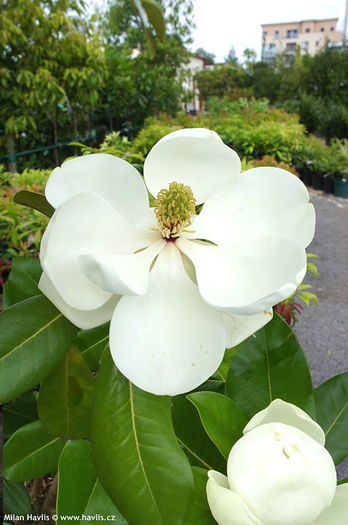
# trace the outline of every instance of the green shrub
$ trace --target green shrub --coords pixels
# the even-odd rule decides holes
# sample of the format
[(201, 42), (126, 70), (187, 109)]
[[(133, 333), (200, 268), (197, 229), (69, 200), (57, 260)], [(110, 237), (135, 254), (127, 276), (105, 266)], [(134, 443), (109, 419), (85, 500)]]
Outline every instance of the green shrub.
[(310, 136), (307, 141), (307, 147), (308, 167), (311, 171), (322, 174), (331, 173), (339, 173), (347, 177), (348, 167), (348, 139), (333, 139), (328, 147), (323, 141), (313, 136)]
[(251, 161), (251, 167), (276, 167), (290, 172), (299, 177), (299, 175), (294, 166), (288, 164), (283, 162), (279, 162), (273, 157), (269, 155), (265, 155), (260, 159), (258, 159)]
[(132, 147), (132, 153), (142, 154), (145, 158), (147, 156), (153, 146), (164, 136), (185, 126), (178, 126), (175, 119), (169, 119), (172, 121), (172, 125), (165, 124), (159, 123), (154, 123), (144, 127), (139, 133), (133, 142)]
[(17, 191), (24, 189), (43, 193), (50, 171), (48, 170), (24, 170), (21, 174), (17, 173), (13, 174), (6, 172), (1, 172), (0, 201), (0, 226), (1, 232), (0, 257), (7, 262), (14, 256), (24, 256), (35, 255), (38, 253), (42, 234), (48, 223), (48, 217), (32, 209), (14, 203), (13, 198)]

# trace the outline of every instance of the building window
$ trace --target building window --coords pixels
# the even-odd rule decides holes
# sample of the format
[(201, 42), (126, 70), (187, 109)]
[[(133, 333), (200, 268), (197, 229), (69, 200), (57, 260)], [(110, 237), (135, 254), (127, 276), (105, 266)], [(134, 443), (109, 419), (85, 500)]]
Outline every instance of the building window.
[(263, 34), (264, 37), (268, 36), (267, 35), (267, 31), (264, 31)]
[(286, 51), (288, 51), (292, 52), (296, 51), (296, 43), (287, 43), (286, 46)]
[(334, 27), (330, 27), (330, 31), (334, 31)]
[(277, 29), (275, 32), (275, 39), (279, 39), (279, 32)]
[(301, 44), (301, 49), (304, 50), (308, 50), (309, 46), (309, 42), (307, 41), (303, 41)]
[(292, 30), (287, 30), (287, 38), (294, 38), (298, 37), (298, 30), (296, 29), (290, 29)]
[(316, 41), (315, 44), (316, 47), (320, 46), (319, 45), (319, 41)]
[(310, 32), (310, 28), (306, 28), (305, 32), (308, 33)]
[(321, 27), (320, 32), (324, 32), (324, 27)]

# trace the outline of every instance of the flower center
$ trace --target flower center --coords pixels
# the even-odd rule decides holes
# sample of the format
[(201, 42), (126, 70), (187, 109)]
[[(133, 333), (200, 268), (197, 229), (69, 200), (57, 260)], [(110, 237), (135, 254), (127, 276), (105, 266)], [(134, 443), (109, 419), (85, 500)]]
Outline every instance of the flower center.
[(191, 224), (191, 218), (196, 212), (195, 204), (196, 202), (190, 187), (180, 183), (173, 182), (169, 184), (169, 189), (164, 189), (160, 190), (154, 202), (155, 212), (159, 228), (164, 238), (169, 239), (179, 237), (183, 230)]

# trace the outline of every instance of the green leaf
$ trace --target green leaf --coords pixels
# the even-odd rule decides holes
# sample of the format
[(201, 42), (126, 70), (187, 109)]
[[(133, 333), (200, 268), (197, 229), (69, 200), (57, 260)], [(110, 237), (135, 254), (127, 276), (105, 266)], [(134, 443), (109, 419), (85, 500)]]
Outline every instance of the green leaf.
[(261, 410), (267, 407), (272, 400), (279, 398), (298, 406), (314, 417), (315, 411), (310, 373), (305, 355), (289, 325), (276, 313), (271, 321), (254, 335), (250, 337), (241, 345), (237, 354), (232, 361), (226, 386), (226, 392), (244, 412), (248, 419)]
[(348, 441), (347, 437), (348, 421), (348, 371), (339, 375), (333, 377), (322, 384), (314, 390), (314, 397), (316, 405), (317, 417), (317, 421), (324, 431), (326, 436), (326, 446), (333, 458), (336, 465), (343, 461), (348, 455)]
[(23, 481), (37, 478), (49, 473), (55, 473), (57, 466), (59, 457), (65, 443), (61, 439), (53, 437), (47, 433), (40, 421), (36, 421), (20, 428), (13, 434), (4, 446), (3, 453), (4, 478), (10, 481)]
[(348, 483), (348, 477), (347, 477), (343, 479), (339, 481), (338, 480), (338, 485), (340, 485)]
[(8, 403), (3, 405), (2, 409), (3, 417), (3, 433), (4, 439), (8, 439), (16, 430), (24, 425), (37, 420), (38, 419), (36, 401), (33, 392), (28, 392), (22, 396)]
[[(79, 524), (89, 523), (88, 517), (99, 515), (97, 521), (112, 515), (118, 518), (112, 522), (118, 525), (126, 525), (126, 521), (121, 515), (102, 487), (97, 477), (91, 456), (91, 447), (89, 441), (83, 440), (67, 442), (60, 457), (58, 467), (58, 480), (57, 514), (60, 516), (85, 516), (85, 518), (78, 521)], [(58, 525), (66, 521), (58, 519), (57, 523)]]
[(108, 342), (109, 334), (109, 322), (92, 329), (79, 331), (74, 341), (74, 343), (79, 349), (88, 366), (92, 370), (97, 370), (103, 350)]
[(3, 305), (6, 308), (23, 300), (40, 294), (41, 293), (37, 286), (42, 272), (40, 262), (38, 258), (15, 258), (12, 263), (11, 271), (8, 279), (4, 286)]
[(192, 465), (209, 469), (213, 469), (221, 471), (226, 469), (226, 463), (220, 452), (208, 436), (203, 427), (201, 420), (197, 411), (192, 404), (186, 399), (185, 395), (172, 397), (173, 409), (173, 421), (175, 432), (180, 444), (187, 455)]
[(90, 414), (92, 409), (94, 386), (95, 381), (93, 376), (80, 353), (76, 347), (72, 347), (53, 371), (41, 384), (38, 402), (38, 409), (39, 417), (48, 432), (56, 437), (61, 437), (65, 439), (76, 439), (85, 437), (89, 435), (90, 425)]
[(222, 361), (217, 371), (221, 378), (226, 382), (227, 380), (229, 370), (231, 362), (233, 358), (236, 354), (238, 351), (240, 345), (238, 345), (232, 348), (226, 349), (223, 360)]
[(23, 484), (8, 481), (4, 479), (3, 484), (3, 512), (6, 514), (27, 515), (25, 514), (31, 513), (31, 506), (30, 499), (28, 493)]
[(48, 375), (69, 349), (73, 338), (77, 330), (44, 296), (35, 296), (12, 306), (0, 314), (0, 401), (5, 402), (14, 398), (35, 386)]
[(164, 14), (162, 8), (158, 2), (154, 0), (142, 0), (142, 5), (147, 15), (149, 21), (154, 28), (160, 41), (164, 43), (166, 29), (165, 24)]
[(156, 46), (155, 41), (150, 31), (146, 26), (144, 29), (144, 32), (148, 46), (149, 54), (150, 58), (152, 58), (155, 56), (156, 52)]
[(208, 478), (207, 475), (207, 470), (197, 467), (192, 467), (194, 482), (195, 495), (193, 503), (190, 509), (189, 515), (187, 521), (185, 521), (185, 525), (216, 525), (216, 521), (214, 519), (212, 515), (207, 501), (206, 490), (206, 486)]
[(218, 393), (212, 392), (197, 392), (188, 395), (187, 398), (194, 404), (198, 411), (204, 427), (208, 435), (218, 448), (226, 460), (227, 459), (232, 447), (239, 438), (243, 435), (242, 431), (247, 423), (247, 420), (243, 413), (230, 398)]
[(55, 210), (51, 204), (47, 201), (46, 197), (42, 194), (34, 192), (27, 190), (21, 190), (14, 195), (14, 201), (18, 204), (32, 208), (44, 214), (49, 217), (53, 217), (52, 216)]
[(171, 419), (171, 398), (162, 396), (156, 396), (141, 390), (130, 383), (116, 368), (112, 360), (110, 353), (107, 349), (103, 355), (97, 379), (91, 436), (94, 461), (99, 478), (104, 488), (125, 517), (134, 525), (180, 525), (183, 519), (191, 499), (193, 487), (192, 475), (188, 461), (177, 442)]

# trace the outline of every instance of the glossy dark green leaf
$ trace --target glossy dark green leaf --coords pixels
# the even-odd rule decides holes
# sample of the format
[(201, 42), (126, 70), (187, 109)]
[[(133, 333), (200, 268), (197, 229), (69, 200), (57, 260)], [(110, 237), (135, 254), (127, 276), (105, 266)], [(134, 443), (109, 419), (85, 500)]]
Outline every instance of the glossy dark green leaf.
[(232, 348), (226, 349), (223, 360), (220, 365), (217, 371), (220, 377), (226, 382), (227, 380), (229, 370), (231, 362), (233, 358), (236, 354), (238, 351), (240, 345), (238, 345)]
[(12, 433), (13, 433), (19, 428), (38, 419), (37, 410), (37, 403), (33, 392), (28, 392), (22, 396), (8, 403), (4, 404), (2, 408), (3, 418), (3, 433), (4, 439), (8, 439)]
[(335, 464), (338, 464), (348, 456), (348, 371), (330, 379), (322, 384), (314, 390), (314, 397), (316, 405), (317, 417), (317, 421), (325, 432), (326, 438), (325, 446), (333, 457)]
[(3, 303), (4, 309), (25, 299), (41, 294), (41, 293), (37, 286), (42, 272), (40, 262), (38, 258), (15, 258), (12, 263), (11, 269), (9, 277), (4, 286)]
[(142, 5), (147, 15), (148, 19), (150, 23), (154, 28), (158, 37), (162, 43), (164, 42), (166, 29), (164, 15), (163, 10), (160, 4), (155, 0), (142, 0)]
[(226, 385), (226, 392), (244, 412), (249, 420), (255, 413), (267, 407), (272, 400), (279, 398), (298, 406), (311, 415), (315, 415), (311, 378), (307, 361), (305, 355), (294, 334), (288, 325), (279, 315), (275, 314), (273, 320), (240, 345), (237, 355), (232, 360)]
[[(98, 516), (98, 522), (105, 518), (106, 521), (107, 516), (115, 516), (118, 518), (112, 521), (118, 525), (126, 525), (126, 521), (120, 514), (116, 507), (102, 487), (97, 477), (91, 456), (91, 447), (89, 441), (85, 440), (67, 441), (59, 460), (58, 470), (59, 476), (57, 504), (57, 514), (61, 516), (80, 516), (84, 515), (86, 518), (76, 522), (82, 524), (92, 521), (89, 517)], [(64, 522), (64, 520), (58, 519), (58, 525)]]
[(181, 525), (193, 494), (193, 480), (188, 460), (177, 442), (171, 419), (171, 398), (149, 394), (132, 385), (115, 367), (108, 349), (103, 355), (97, 379), (91, 436), (94, 461), (99, 478), (104, 488), (125, 517), (133, 525)]
[(191, 465), (211, 469), (222, 471), (226, 470), (226, 462), (220, 452), (208, 436), (204, 429), (198, 413), (194, 406), (186, 399), (185, 395), (172, 397), (173, 411), (172, 415), (175, 432), (180, 444), (190, 460)]
[(232, 447), (235, 443), (242, 435), (243, 429), (247, 423), (247, 419), (243, 413), (236, 405), (233, 400), (221, 394), (213, 392), (196, 392), (187, 396), (190, 401), (194, 404), (197, 409), (206, 432), (225, 458), (227, 459)]
[(212, 391), (217, 392), (223, 394), (225, 390), (225, 382), (220, 375), (221, 374), (216, 374), (206, 381), (201, 385), (197, 388), (197, 391)]
[(194, 480), (194, 484), (195, 496), (186, 521), (185, 520), (185, 525), (217, 525), (212, 515), (207, 501), (206, 490), (206, 486), (208, 478), (207, 475), (207, 470), (199, 467), (192, 467), (192, 469)]
[(74, 343), (79, 349), (83, 357), (91, 370), (97, 370), (101, 357), (109, 338), (109, 322), (102, 325), (88, 330), (80, 330), (75, 338)]
[(22, 427), (15, 432), (6, 443), (3, 449), (4, 478), (10, 481), (23, 481), (37, 478), (49, 473), (53, 473), (56, 471), (59, 457), (65, 443), (59, 438), (53, 437), (47, 433), (40, 421), (36, 421)]
[(25, 392), (33, 387), (48, 375), (69, 349), (77, 329), (43, 296), (35, 296), (12, 306), (0, 314), (0, 401), (5, 402), (14, 398)]
[(34, 209), (44, 214), (49, 217), (51, 217), (55, 210), (51, 204), (46, 199), (45, 195), (27, 190), (21, 190), (14, 195), (14, 201), (18, 204), (26, 206)]
[(8, 481), (4, 479), (3, 484), (3, 510), (5, 514), (9, 514), (24, 515), (31, 512), (31, 505), (29, 496), (27, 491), (23, 484)]
[(48, 432), (56, 437), (61, 437), (65, 439), (77, 439), (89, 436), (94, 386), (95, 380), (86, 363), (77, 348), (73, 346), (65, 355), (52, 372), (41, 384), (38, 402), (38, 411), (39, 417)]

